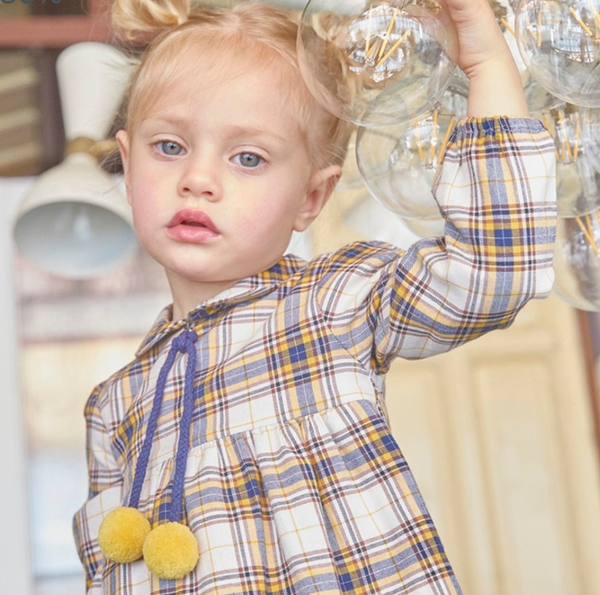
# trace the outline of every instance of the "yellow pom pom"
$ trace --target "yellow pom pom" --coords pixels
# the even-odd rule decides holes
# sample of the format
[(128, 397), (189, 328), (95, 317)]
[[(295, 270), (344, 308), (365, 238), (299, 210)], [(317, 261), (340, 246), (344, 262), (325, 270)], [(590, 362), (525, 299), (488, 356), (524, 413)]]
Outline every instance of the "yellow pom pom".
[(151, 530), (150, 522), (137, 509), (129, 507), (121, 507), (110, 512), (103, 520), (99, 529), (98, 540), (100, 548), (107, 559), (120, 563), (127, 563), (135, 561), (142, 557), (144, 541)]
[(149, 570), (159, 578), (168, 579), (176, 579), (181, 578), (190, 572), (197, 564), (199, 557), (198, 542), (189, 528), (181, 523), (169, 522), (155, 527), (146, 538), (143, 548), (144, 560)]

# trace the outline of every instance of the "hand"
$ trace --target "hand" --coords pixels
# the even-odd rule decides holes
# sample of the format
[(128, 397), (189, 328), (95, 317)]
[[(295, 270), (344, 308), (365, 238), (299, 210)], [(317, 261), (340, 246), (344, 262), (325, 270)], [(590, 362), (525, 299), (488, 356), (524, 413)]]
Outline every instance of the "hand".
[(506, 58), (506, 51), (510, 53), (500, 29), (497, 24), (495, 16), (487, 0), (438, 0), (440, 5), (445, 9), (456, 27), (459, 49), (458, 65), (470, 79), (480, 68), (484, 68), (488, 62)]
[(456, 27), (459, 50), (457, 63), (469, 78), (470, 85), (468, 115), (478, 117), (501, 115), (524, 117), (529, 115), (520, 75), (509, 48), (498, 25), (494, 14), (487, 0), (438, 0), (443, 9), (445, 9)]

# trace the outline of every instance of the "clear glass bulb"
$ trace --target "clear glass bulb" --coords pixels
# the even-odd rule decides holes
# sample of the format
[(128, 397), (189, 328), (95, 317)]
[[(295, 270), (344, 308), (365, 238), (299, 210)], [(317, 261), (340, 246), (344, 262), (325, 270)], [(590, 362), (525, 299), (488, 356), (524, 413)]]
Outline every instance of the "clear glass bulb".
[(600, 173), (595, 169), (591, 160), (590, 147), (585, 144), (579, 107), (571, 104), (564, 104), (559, 107), (542, 112), (539, 116), (552, 135), (555, 141), (557, 164), (557, 192), (558, 214), (562, 217), (575, 217), (587, 214), (600, 206)]
[(411, 219), (402, 219), (405, 226), (413, 233), (421, 238), (425, 238), (440, 237), (444, 236), (446, 223), (440, 214), (437, 218), (425, 220)]
[(587, 150), (587, 154), (589, 159), (596, 171), (600, 172), (600, 108), (582, 108), (580, 117), (583, 141)]
[(600, 0), (521, 0), (516, 9), (515, 32), (520, 53), (531, 75), (548, 91), (566, 102), (589, 107), (600, 107)]
[(409, 122), (385, 127), (360, 128), (357, 137), (357, 160), (359, 169), (372, 195), (386, 207), (406, 219), (438, 219), (440, 215), (438, 206), (432, 195), (431, 188), (438, 167), (442, 159), (445, 148), (457, 120), (466, 114), (467, 106), (468, 81), (463, 73), (456, 71), (462, 75), (454, 77), (453, 82), (435, 109)]
[(356, 149), (357, 129), (354, 129), (348, 142), (346, 158), (343, 167), (343, 173), (336, 187), (336, 191), (343, 191), (354, 190), (360, 188), (364, 188), (364, 180), (359, 171), (356, 159)]
[(550, 93), (537, 82), (531, 75), (530, 71), (526, 69), (521, 73), (521, 77), (527, 102), (528, 108), (531, 113), (538, 112), (555, 108), (559, 106), (564, 102), (561, 99)]
[(435, 0), (310, 0), (303, 11), (300, 26), (298, 44), (301, 69), (309, 89), (324, 106), (337, 116), (362, 126), (376, 126), (406, 121), (432, 108), (441, 99), (456, 65), (457, 45), (455, 29), (445, 10)]
[(532, 77), (521, 56), (515, 36), (515, 16), (513, 10), (509, 10), (497, 0), (489, 0), (499, 25), (504, 34), (505, 39), (509, 47), (520, 72), (529, 112), (537, 112), (553, 108), (563, 103), (563, 100), (550, 93), (538, 83), (536, 79)]
[(582, 217), (559, 219), (558, 224), (554, 258), (554, 266), (556, 278), (553, 290), (559, 297), (574, 307), (579, 309), (591, 311), (600, 311), (600, 211), (595, 211)]

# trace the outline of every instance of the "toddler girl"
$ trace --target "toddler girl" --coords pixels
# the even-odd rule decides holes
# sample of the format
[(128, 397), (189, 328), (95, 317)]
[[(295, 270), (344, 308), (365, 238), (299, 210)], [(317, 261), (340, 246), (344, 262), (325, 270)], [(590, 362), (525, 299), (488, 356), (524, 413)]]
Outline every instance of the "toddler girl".
[(507, 327), (528, 299), (547, 296), (552, 284), (551, 262), (555, 220), (553, 141), (539, 121), (529, 118), (518, 72), (486, 0), (441, 0), (458, 29), (459, 65), (470, 79), (469, 116), (457, 123), (432, 189), (446, 222), (445, 237), (422, 240), (405, 251), (384, 243), (358, 242), (308, 262), (285, 253), (292, 231), (304, 231), (321, 211), (340, 177), (348, 128), (314, 101), (301, 77), (296, 54), (297, 26), (285, 11), (249, 2), (224, 10), (191, 10), (186, 0), (116, 0), (114, 19), (122, 33), (134, 35), (160, 33), (142, 57), (130, 87), (126, 128), (118, 133), (128, 198), (141, 244), (165, 269), (173, 297), (143, 341), (132, 362), (95, 388), (86, 405), (90, 494), (75, 519), (76, 544), (86, 570), (89, 595), (304, 595), (371, 594), (455, 595), (461, 592), (413, 477), (389, 429), (384, 406), (384, 378), (394, 357), (423, 358), (452, 349), (493, 329)]

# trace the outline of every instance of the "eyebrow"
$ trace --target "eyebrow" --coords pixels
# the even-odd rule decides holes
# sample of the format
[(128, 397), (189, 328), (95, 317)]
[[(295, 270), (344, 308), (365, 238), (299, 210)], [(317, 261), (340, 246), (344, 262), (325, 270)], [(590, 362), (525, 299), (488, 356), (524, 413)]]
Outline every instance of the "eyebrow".
[(246, 136), (255, 137), (269, 137), (281, 142), (285, 142), (287, 139), (279, 134), (272, 130), (250, 126), (231, 125), (227, 127), (228, 134), (232, 137), (242, 137)]
[(141, 119), (141, 124), (147, 123), (154, 124), (156, 123), (161, 124), (165, 124), (175, 126), (185, 126), (186, 122), (184, 118), (179, 118), (176, 116), (168, 116), (152, 115), (154, 116), (146, 117)]
[[(250, 125), (243, 125), (231, 124), (226, 127), (226, 131), (227, 135), (233, 138), (238, 137), (267, 137), (272, 138), (279, 142), (286, 142), (287, 139), (273, 130), (257, 127)], [(187, 129), (189, 127), (189, 123), (187, 119), (178, 117), (175, 115), (158, 115), (143, 119), (142, 123), (161, 124), (165, 124), (177, 127), (183, 127)]]

